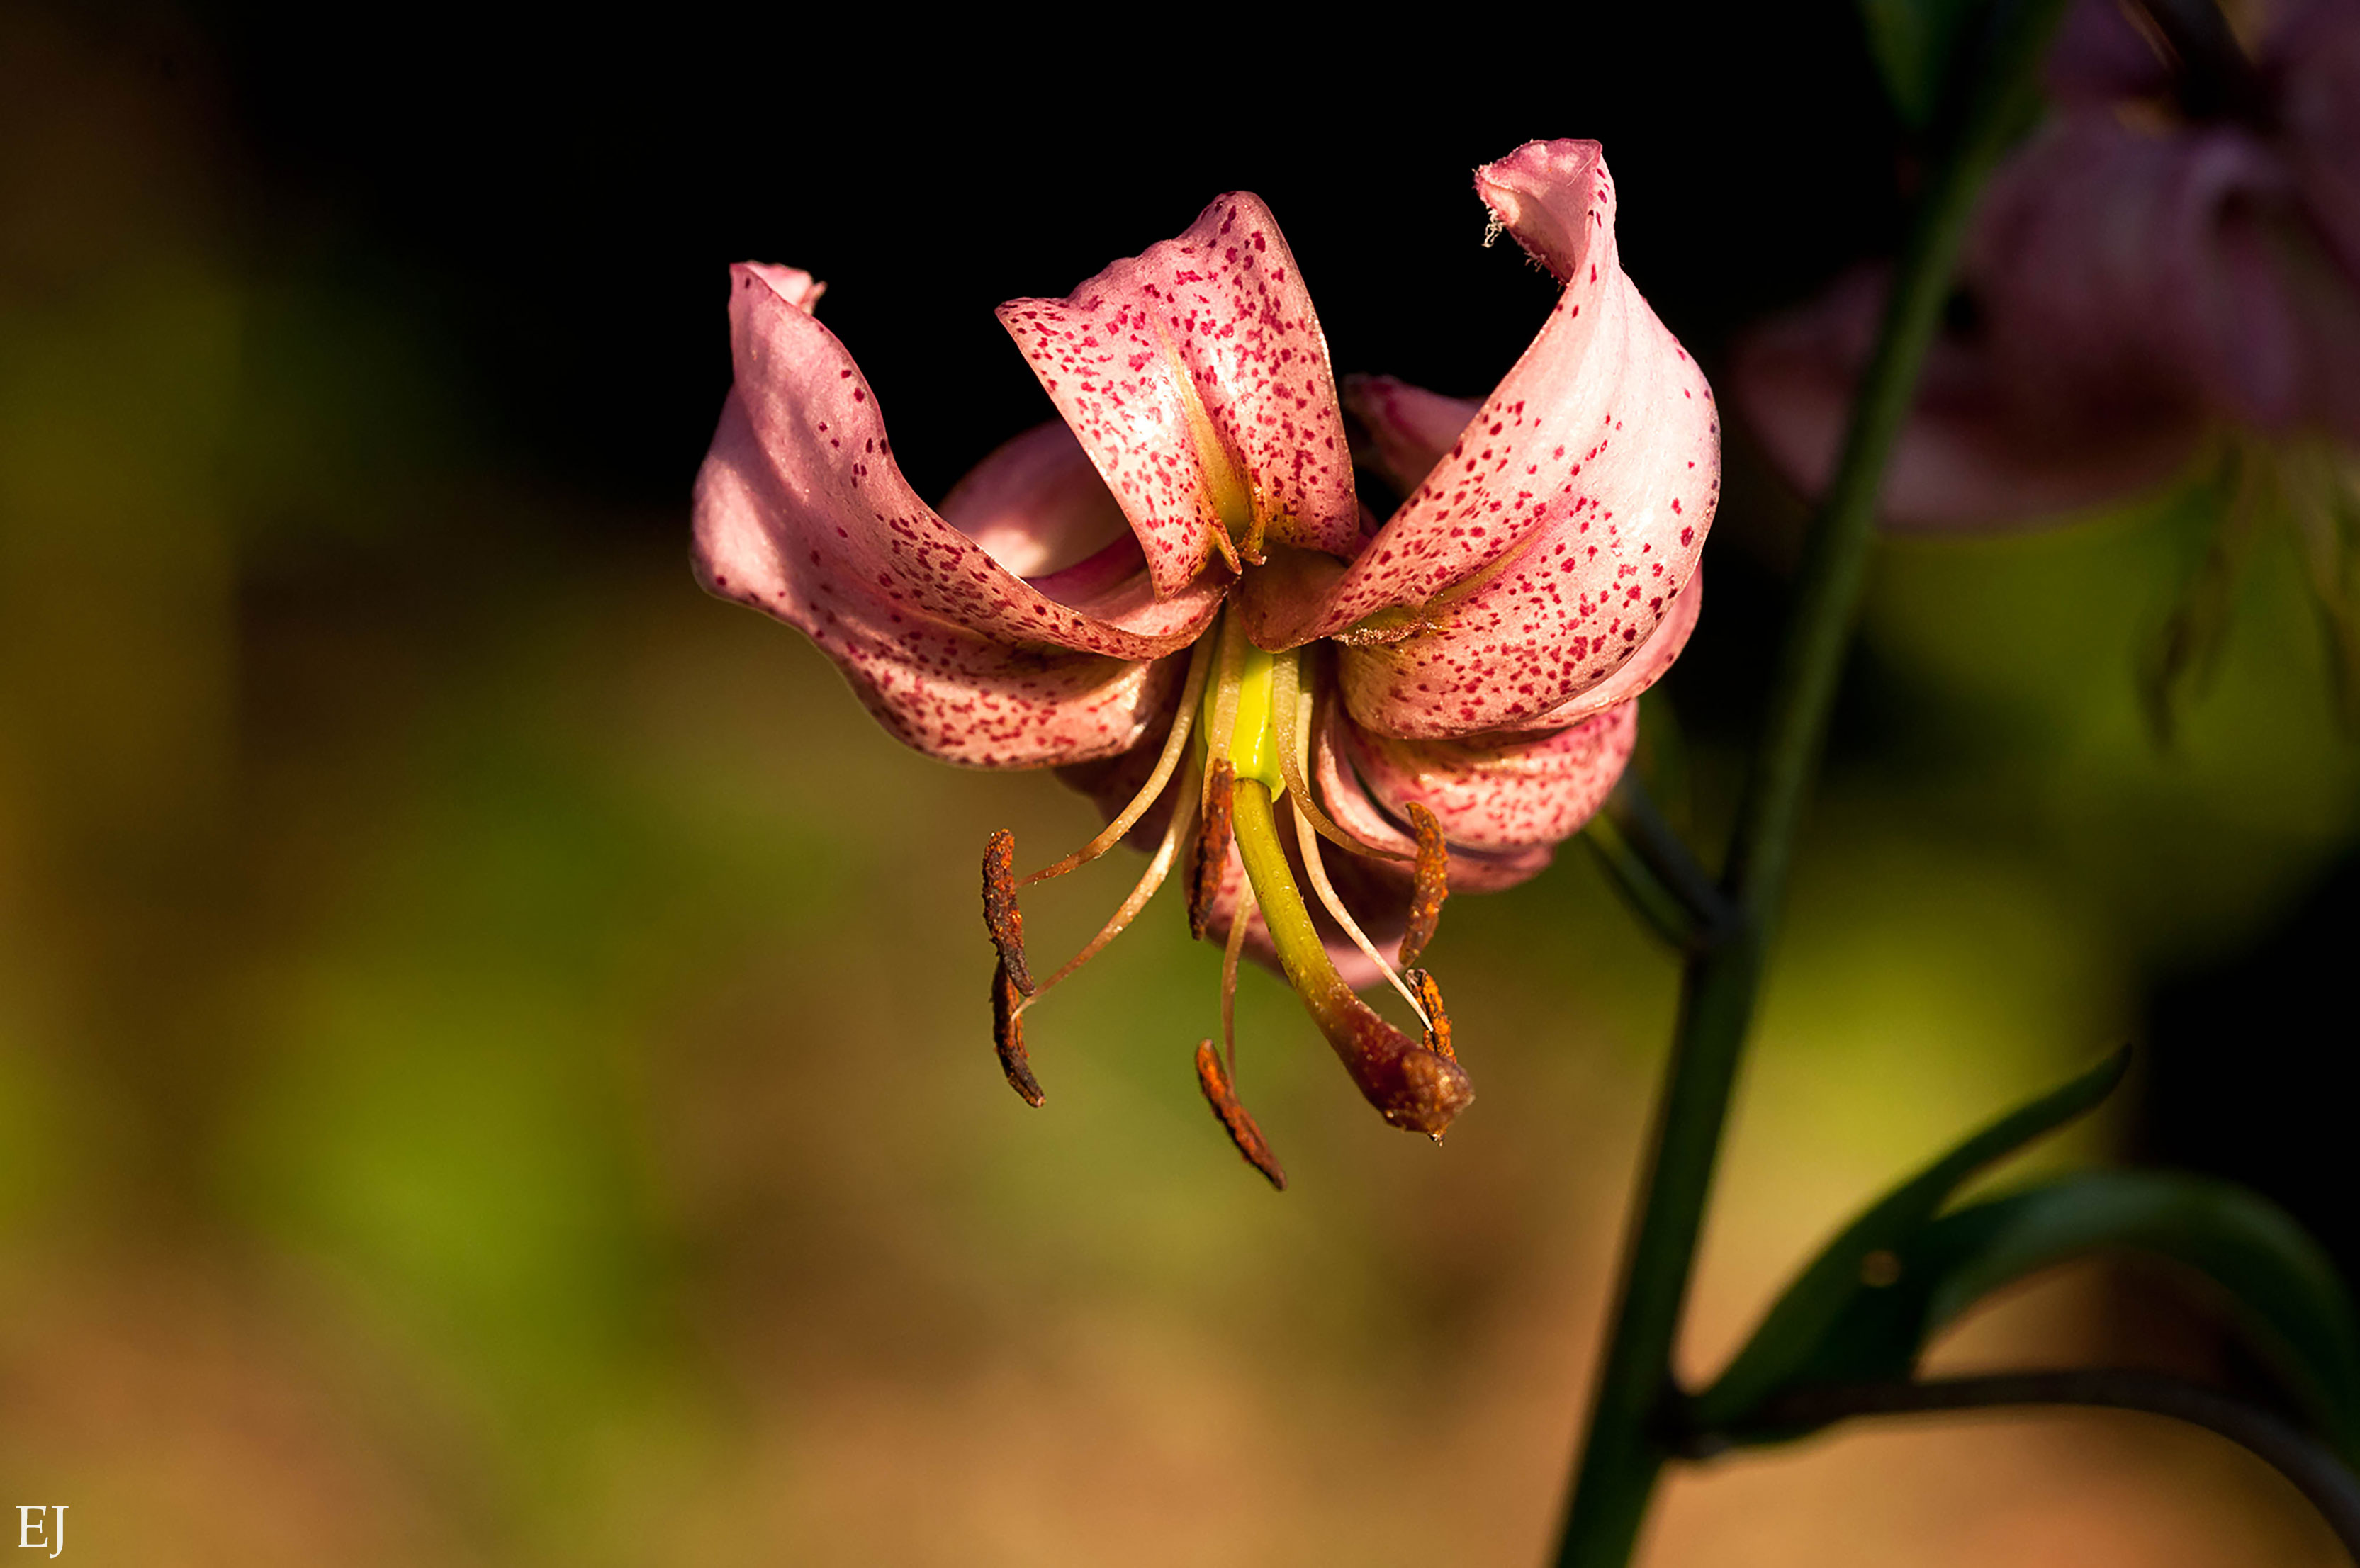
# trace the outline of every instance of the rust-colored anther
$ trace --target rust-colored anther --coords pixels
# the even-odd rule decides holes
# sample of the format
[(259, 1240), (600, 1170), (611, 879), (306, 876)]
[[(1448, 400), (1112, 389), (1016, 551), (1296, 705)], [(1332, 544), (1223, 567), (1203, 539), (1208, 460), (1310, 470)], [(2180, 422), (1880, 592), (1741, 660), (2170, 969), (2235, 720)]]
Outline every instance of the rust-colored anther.
[(1045, 1096), (1032, 1071), (1022, 1040), (1022, 1018), (1017, 1009), (1019, 994), (1004, 961), (996, 967), (992, 982), (991, 998), (995, 1048), (1008, 1082), (1027, 1104), (1037, 1108), (1044, 1104)]
[(1205, 782), (1203, 818), (1191, 851), (1187, 877), (1187, 916), (1192, 939), (1202, 941), (1206, 936), (1214, 901), (1221, 887), (1233, 838), (1234, 766), (1227, 757), (1210, 763)]
[(1404, 978), (1416, 993), (1429, 1020), (1425, 1040), (1427, 1049), (1455, 1062), (1456, 1055), (1451, 1041), (1450, 1024), (1438, 986), (1429, 971), (1420, 968), (1404, 970)]
[(1286, 1188), (1286, 1176), (1255, 1122), (1236, 1096), (1220, 1055), (1208, 1038), (1198, 1046), (1195, 1063), (1201, 1090), (1241, 1156), (1260, 1171), (1279, 1192)]
[(1026, 965), (1022, 932), (1022, 921), (1013, 869), (1013, 832), (1003, 828), (991, 834), (982, 864), (983, 907), (987, 931), (999, 953), (1001, 970), (1021, 995), (1031, 996), (1036, 987)]
[(1417, 839), (1413, 895), (1406, 932), (1401, 943), (1398, 961), (1404, 970), (1415, 964), (1435, 934), (1442, 905), (1448, 897), (1448, 853), (1438, 820), (1425, 804), (1412, 800), (1405, 809)]

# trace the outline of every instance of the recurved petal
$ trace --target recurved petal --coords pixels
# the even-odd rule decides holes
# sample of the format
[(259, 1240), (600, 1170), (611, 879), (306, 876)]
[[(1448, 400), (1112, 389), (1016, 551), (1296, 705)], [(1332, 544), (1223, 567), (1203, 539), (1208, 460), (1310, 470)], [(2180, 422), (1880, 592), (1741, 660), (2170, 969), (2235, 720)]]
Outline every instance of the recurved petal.
[(1230, 527), (1242, 543), (1254, 524), (1271, 540), (1344, 556), (1359, 545), (1359, 516), (1326, 341), (1297, 268), (1274, 220), (1258, 196), (1237, 192), (1217, 199), (1182, 235), (1112, 265), (1063, 299), (1019, 299), (1000, 306), (999, 315), (1122, 506), (1144, 550), (1158, 595), (1181, 593), (1218, 550), (1217, 536)]
[(1702, 574), (1699, 567), (1677, 592), (1664, 616), (1635, 654), (1612, 674), (1546, 715), (1534, 730), (1560, 727), (1633, 701), (1653, 686), (1676, 662), (1693, 633), (1700, 615)]
[[(1403, 825), (1410, 795), (1396, 790), (1393, 799), (1380, 800), (1360, 770), (1363, 737), (1342, 712), (1331, 709), (1319, 729), (1314, 750), (1312, 782), (1330, 817), (1347, 834), (1373, 848), (1406, 855), (1415, 855), (1415, 838)], [(1455, 892), (1492, 892), (1520, 884), (1546, 868), (1552, 857), (1555, 840), (1491, 850), (1453, 841), (1450, 822), (1437, 812), (1448, 847), (1448, 887)], [(1413, 882), (1407, 863), (1354, 859), (1349, 865), (1358, 879), (1389, 889), (1386, 897), (1370, 898), (1372, 907), (1405, 911)], [(1394, 916), (1393, 932), (1398, 937), (1401, 915)]]
[(737, 381), (695, 488), (695, 569), (707, 588), (803, 629), (844, 670), (869, 709), (905, 743), (950, 761), (982, 767), (1041, 767), (1109, 755), (1133, 745), (1164, 694), (1145, 662), (1185, 646), (1218, 610), (1215, 590), (1162, 605), (1120, 581), (1066, 603), (1025, 582), (919, 501), (895, 465), (873, 395), (844, 347), (807, 312), (818, 287), (795, 269), (742, 267), (733, 269), (731, 309)]
[(1163, 639), (1193, 638), (1216, 613), (1222, 595), (1218, 583), (1200, 581), (1171, 598), (1159, 599), (1153, 592), (1141, 548), (1121, 511), (1071, 430), (1063, 421), (1049, 421), (1010, 440), (963, 478), (941, 505), (942, 518), (1046, 598), (1135, 634)]
[(1555, 844), (1579, 830), (1605, 800), (1630, 757), (1636, 735), (1636, 705), (1626, 702), (1554, 733), (1506, 741), (1405, 740), (1374, 735), (1349, 724), (1341, 725), (1342, 748), (1367, 790), (1397, 818), (1415, 800), (1433, 811), (1452, 847), (1495, 855)]
[(1961, 267), (1984, 303), (1993, 353), (2017, 360), (2014, 372), (2028, 380), (2037, 367), (2070, 376), (2081, 365), (2185, 379), (2227, 410), (2256, 423), (2282, 428), (2301, 412), (2308, 337), (2284, 274), (2256, 230), (2292, 215), (2297, 182), (2273, 147), (2244, 129), (2223, 125), (2157, 137), (2130, 131), (2102, 107), (2062, 113), (1992, 179)]
[(1567, 284), (1538, 337), (1404, 506), (1308, 615), (1291, 626), (1263, 625), (1256, 637), (1269, 646), (1341, 633), (1356, 643), (1392, 642), (1382, 680), (1357, 679), (1352, 713), (1366, 726), (1391, 735), (1433, 738), (1530, 726), (1613, 674), (1651, 637), (1694, 570), (1719, 495), (1718, 416), (1702, 375), (1621, 270), (1613, 238), (1614, 189), (1594, 142), (1533, 143), (1478, 172), (1478, 189), (1504, 229)]
[(1036, 580), (1098, 555), (1106, 547), (1131, 539), (1125, 517), (1065, 423), (1051, 420), (1011, 438), (965, 475), (940, 504), (941, 518), (983, 548), (1001, 567), (1022, 577)]

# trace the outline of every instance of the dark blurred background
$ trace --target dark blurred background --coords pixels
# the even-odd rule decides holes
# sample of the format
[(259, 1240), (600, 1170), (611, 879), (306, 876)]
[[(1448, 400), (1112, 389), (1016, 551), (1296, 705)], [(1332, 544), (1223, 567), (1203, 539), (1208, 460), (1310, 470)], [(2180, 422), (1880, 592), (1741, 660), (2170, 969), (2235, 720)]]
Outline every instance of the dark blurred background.
[[(564, 14), (10, 4), (0, 7), (0, 1474), (14, 1503), (69, 1503), (76, 1557), (122, 1563), (1534, 1562), (1553, 1523), (1676, 974), (1576, 845), (1526, 888), (1453, 904), (1437, 952), (1481, 1102), (1441, 1154), (1370, 1116), (1278, 984), (1250, 975), (1240, 998), (1246, 1089), (1296, 1181), (1275, 1198), (1236, 1162), (1190, 1084), (1188, 1050), (1213, 1025), (1218, 961), (1155, 913), (1032, 1019), (1045, 1111), (1009, 1095), (988, 1052), (972, 864), (993, 827), (1042, 845), (1087, 834), (1087, 809), (1043, 778), (957, 774), (895, 748), (795, 634), (700, 596), (686, 571), (686, 493), (728, 381), (724, 267), (749, 256), (811, 267), (926, 495), (1049, 408), (989, 314), (1178, 231), (1219, 191), (1258, 190), (1284, 223), (1338, 364), (1478, 397), (1529, 340), (1552, 290), (1510, 247), (1487, 250), (1468, 171), (1535, 136), (1596, 136), (1616, 170), (1625, 267), (1710, 369), (1739, 329), (1891, 244), (1911, 165), (1848, 6), (1429, 14), (1417, 26), (1082, 13), (950, 23), (685, 8), (601, 27)], [(2133, 669), (2185, 578), (2204, 522), (2168, 497), (2038, 534), (1885, 546), (1704, 1260), (1691, 1365), (1725, 1354), (1803, 1248), (1935, 1145), (2125, 1037), (2150, 1045), (2136, 1104), (2049, 1158), (2125, 1152), (2256, 1179), (2359, 1259), (2329, 1071), (2347, 1040), (2360, 753), (2337, 729), (2295, 563), (2266, 554), (2244, 578), (2223, 663), (2166, 749), (2142, 723)], [(1677, 1482), (1652, 1562), (2213, 1564), (2335, 1560), (2289, 1492), (2207, 1440), (2092, 1416), (1846, 1434)], [(1732, 429), (1707, 617), (1655, 713), (1690, 755), (1684, 808), (1710, 843), (1733, 790), (1801, 508)], [(1986, 1313), (1941, 1354), (1952, 1363), (2130, 1357), (2203, 1368), (2223, 1354), (2205, 1304), (2133, 1307), (2119, 1279), (2083, 1269)], [(1081, 941), (1125, 885), (1114, 869), (1032, 901), (1041, 951)]]

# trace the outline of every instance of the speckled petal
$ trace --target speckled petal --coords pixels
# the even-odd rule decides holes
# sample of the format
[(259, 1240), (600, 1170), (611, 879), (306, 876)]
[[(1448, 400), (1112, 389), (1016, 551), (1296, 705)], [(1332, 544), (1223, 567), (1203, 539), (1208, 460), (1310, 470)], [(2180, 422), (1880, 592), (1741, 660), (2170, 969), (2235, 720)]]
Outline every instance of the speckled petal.
[(1627, 702), (1561, 730), (1514, 742), (1417, 741), (1375, 735), (1349, 724), (1341, 728), (1342, 750), (1372, 797), (1398, 818), (1414, 800), (1433, 810), (1450, 845), (1475, 853), (1499, 855), (1557, 844), (1579, 830), (1601, 806), (1628, 761), (1636, 736), (1636, 706)]
[(1204, 580), (1168, 600), (1155, 598), (1137, 538), (1069, 428), (1061, 421), (1050, 421), (1010, 440), (961, 480), (939, 508), (944, 521), (981, 546), (1000, 565), (1022, 577), (1036, 593), (1131, 633), (1161, 639), (1192, 637), (1207, 625), (1222, 596), (1219, 583)]
[[(1406, 855), (1415, 854), (1415, 837), (1404, 829), (1402, 811), (1410, 797), (1382, 803), (1372, 794), (1357, 759), (1364, 751), (1366, 739), (1339, 710), (1331, 708), (1314, 746), (1312, 782), (1330, 817), (1347, 834), (1373, 848)], [(1546, 868), (1552, 858), (1555, 840), (1492, 851), (1449, 842), (1448, 885), (1455, 892), (1490, 892), (1518, 885)], [(1338, 869), (1349, 865), (1364, 881), (1388, 888), (1387, 898), (1371, 899), (1377, 908), (1405, 911), (1413, 882), (1407, 862), (1382, 862), (1337, 856)], [(1391, 929), (1398, 938), (1401, 919), (1397, 914)], [(1450, 822), (1443, 821), (1446, 841), (1450, 839)]]
[(1326, 342), (1295, 263), (1265, 204), (1250, 193), (1218, 198), (1184, 234), (1109, 267), (1063, 299), (1019, 299), (1000, 307), (1000, 317), (1122, 506), (1145, 551), (1157, 594), (1184, 592), (1215, 557), (1226, 511), (1241, 543), (1250, 513), (1270, 540), (1347, 557), (1359, 546), (1359, 514)]
[(893, 462), (873, 395), (842, 344), (807, 312), (819, 287), (796, 269), (741, 266), (732, 270), (731, 319), (737, 380), (696, 485), (694, 564), (705, 587), (803, 629), (843, 670), (864, 702), (895, 736), (929, 754), (967, 766), (1020, 768), (1076, 762), (1127, 749), (1155, 712), (1167, 676), (1145, 664), (1188, 644), (1218, 610), (1217, 588), (1158, 604), (1137, 585), (1137, 571), (1089, 584), (1094, 593), (1064, 601), (1015, 575), (917, 498)]
[(1478, 172), (1478, 189), (1503, 227), (1567, 285), (1541, 333), (1437, 465), (1317, 605), (1291, 625), (1265, 615), (1255, 639), (1272, 647), (1341, 633), (1360, 645), (1346, 659), (1375, 659), (1346, 675), (1353, 715), (1371, 730), (1426, 739), (1531, 726), (1614, 673), (1649, 640), (1695, 568), (1719, 495), (1718, 416), (1704, 377), (1620, 269), (1613, 237), (1614, 189), (1594, 142), (1533, 143)]
[(1561, 727), (1636, 699), (1667, 673), (1684, 649), (1700, 616), (1702, 574), (1700, 566), (1679, 590), (1664, 616), (1635, 654), (1612, 674), (1544, 716), (1541, 724), (1531, 726), (1535, 732)]

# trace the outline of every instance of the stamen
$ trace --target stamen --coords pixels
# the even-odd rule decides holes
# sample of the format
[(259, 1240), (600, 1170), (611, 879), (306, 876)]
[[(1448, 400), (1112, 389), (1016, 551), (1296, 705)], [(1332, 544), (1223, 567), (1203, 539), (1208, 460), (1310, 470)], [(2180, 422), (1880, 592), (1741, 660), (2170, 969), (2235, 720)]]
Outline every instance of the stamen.
[(1187, 892), (1187, 918), (1192, 939), (1201, 941), (1206, 937), (1213, 903), (1223, 882), (1233, 833), (1234, 767), (1227, 757), (1212, 760), (1207, 768), (1202, 822), (1191, 851)]
[(1379, 966), (1385, 978), (1419, 1016), (1421, 1023), (1429, 1023), (1419, 999), (1358, 924), (1336, 891), (1323, 864), (1317, 836), (1301, 809), (1300, 798), (1295, 800), (1296, 834), (1306, 872), (1322, 903), (1353, 942)]
[(1448, 897), (1448, 851), (1437, 818), (1423, 802), (1410, 801), (1405, 808), (1417, 839), (1414, 890), (1407, 928), (1399, 951), (1399, 960), (1405, 970), (1415, 965), (1435, 933), (1442, 904)]
[(1004, 961), (995, 968), (991, 992), (995, 1048), (1008, 1083), (1029, 1105), (1038, 1109), (1046, 1099), (1031, 1068), (1022, 1041), (1022, 1009), (1016, 988)]
[(1100, 856), (1126, 836), (1155, 801), (1185, 755), (1218, 637), (1201, 637), (1193, 647), (1175, 716), (1160, 757), (1148, 779), (1124, 810), (1080, 850), (1025, 877), (1020, 886), (1029, 886), (1064, 875)]
[(1217, 525), (1209, 527), (1207, 530), (1215, 549), (1233, 575), (1241, 575), (1244, 568), (1236, 546), (1224, 527)]
[(1429, 971), (1422, 968), (1411, 968), (1404, 972), (1405, 977), (1415, 986), (1424, 1004), (1424, 1009), (1429, 1021), (1426, 1038), (1427, 1048), (1450, 1060), (1457, 1060), (1452, 1044), (1450, 1024), (1438, 987)]
[(1266, 522), (1259, 508), (1255, 509), (1249, 524), (1245, 539), (1240, 545), (1239, 553), (1247, 563), (1259, 566), (1266, 563), (1264, 548)]
[(1166, 831), (1140, 881), (1112, 916), (1085, 947), (1020, 1003), (1016, 1010), (1021, 1014), (1100, 952), (1127, 928), (1157, 891), (1177, 858), (1179, 845), (1196, 822), (1195, 800), (1184, 785)]
[(1002, 969), (1018, 991), (1029, 995), (1035, 989), (1026, 964), (1022, 934), (1022, 921), (1012, 869), (1013, 831), (1002, 828), (990, 835), (982, 865), (982, 887), (985, 924), (998, 953)]
[(1272, 704), (1278, 763), (1287, 793), (1297, 802), (1319, 834), (1350, 852), (1371, 859), (1405, 860), (1406, 856), (1360, 843), (1345, 833), (1315, 801), (1306, 781), (1306, 758), (1309, 756), (1314, 715), (1312, 693), (1300, 681), (1300, 663), (1304, 649), (1291, 649), (1273, 656), (1272, 677)]
[(1221, 985), (1221, 1021), (1228, 1069), (1232, 1080), (1235, 1073), (1235, 1032), (1234, 1022), (1236, 982), (1244, 937), (1258, 908), (1258, 900), (1250, 879), (1246, 881), (1225, 942)]
[(1211, 1040), (1202, 1040), (1196, 1053), (1196, 1067), (1202, 1092), (1241, 1156), (1262, 1172), (1276, 1190), (1285, 1191), (1286, 1176), (1260, 1129), (1237, 1097)]

